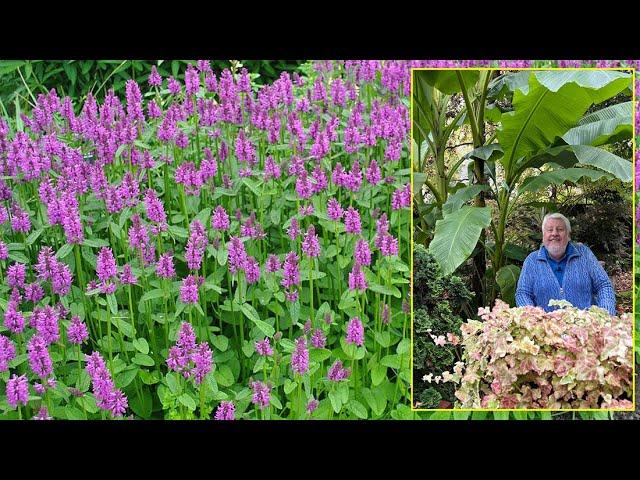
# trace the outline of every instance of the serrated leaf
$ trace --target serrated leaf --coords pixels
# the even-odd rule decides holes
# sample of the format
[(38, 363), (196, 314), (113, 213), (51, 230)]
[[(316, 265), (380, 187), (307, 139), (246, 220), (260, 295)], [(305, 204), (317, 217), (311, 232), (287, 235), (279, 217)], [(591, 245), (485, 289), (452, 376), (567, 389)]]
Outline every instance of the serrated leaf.
[(386, 378), (387, 372), (387, 367), (383, 365), (375, 364), (371, 370), (371, 377), (373, 386), (378, 386)]
[(339, 413), (342, 407), (342, 403), (340, 395), (335, 391), (330, 391), (328, 395), (332, 406), (333, 410), (336, 414)]
[(368, 415), (366, 407), (357, 400), (353, 399), (348, 402), (348, 409), (353, 413), (359, 418), (363, 419), (367, 419)]
[(115, 315), (118, 313), (118, 309), (117, 302), (115, 296), (115, 294), (109, 294), (107, 295), (106, 296), (106, 300), (110, 310), (113, 315)]
[(180, 388), (179, 384), (179, 380), (176, 374), (172, 372), (170, 372), (165, 376), (165, 380), (168, 387), (170, 391), (174, 394), (178, 392)]
[(59, 259), (63, 259), (67, 257), (71, 252), (73, 249), (73, 244), (66, 243), (56, 252), (55, 257)]
[(109, 242), (105, 241), (105, 240), (93, 238), (94, 239), (85, 239), (82, 244), (82, 245), (94, 248), (108, 247), (110, 246)]
[(188, 394), (187, 393), (183, 393), (178, 397), (178, 401), (183, 405), (186, 407), (191, 411), (195, 411), (196, 407), (196, 403), (192, 397)]
[(26, 239), (26, 244), (28, 245), (32, 245), (38, 238), (43, 232), (44, 231), (43, 227), (38, 229), (30, 233), (28, 237)]
[(309, 270), (301, 270), (300, 273), (300, 279), (303, 280), (309, 280), (311, 273), (311, 279), (313, 280), (317, 280), (325, 277), (327, 273), (316, 270), (312, 270), (310, 273)]
[(241, 310), (249, 320), (251, 320), (261, 331), (264, 335), (268, 337), (272, 337), (275, 332), (275, 330), (272, 326), (265, 322), (260, 319), (257, 312), (253, 306), (249, 303), (245, 303), (241, 305)]
[(394, 286), (390, 286), (390, 287), (373, 283), (369, 284), (369, 290), (374, 292), (393, 296), (397, 298), (401, 298), (401, 293), (398, 288)]

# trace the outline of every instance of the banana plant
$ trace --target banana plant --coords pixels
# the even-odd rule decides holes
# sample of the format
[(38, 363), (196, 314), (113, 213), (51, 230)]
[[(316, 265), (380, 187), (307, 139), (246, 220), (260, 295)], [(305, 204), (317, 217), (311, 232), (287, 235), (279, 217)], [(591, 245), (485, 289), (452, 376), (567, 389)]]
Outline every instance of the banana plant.
[[(414, 175), (415, 204), (418, 218), (417, 241), (427, 243), (428, 235), (422, 232), (432, 230), (435, 222), (435, 236), (429, 247), (437, 257), (450, 259), (459, 265), (472, 253), (479, 239), (484, 243), (485, 237), (484, 230), (490, 222), (490, 209), (485, 206), (484, 192), (488, 190), (485, 172), (485, 161), (492, 157), (492, 147), (485, 148), (494, 138), (486, 139), (485, 132), (486, 101), (489, 84), (496, 72), (491, 70), (426, 70), (415, 72), (414, 85), (414, 138), (418, 144), (427, 143), (423, 153), (418, 147), (418, 164), (413, 167), (419, 172)], [(444, 152), (449, 146), (451, 134), (464, 123), (469, 125), (472, 135), (472, 143), (475, 153), (473, 157), (463, 156), (450, 166), (446, 165)], [(485, 287), (486, 258), (479, 250), (474, 256), (472, 283), (473, 290), (483, 295)], [(465, 107), (447, 124), (447, 114), (450, 107), (450, 102), (454, 94), (461, 94)], [(454, 182), (454, 177), (465, 160), (471, 167), (467, 182)], [(424, 184), (433, 195), (436, 201), (427, 207), (422, 200), (422, 188)], [(435, 176), (433, 180), (426, 178), (426, 161), (431, 159), (435, 162)], [(474, 198), (474, 207), (463, 206), (465, 202)], [(437, 232), (447, 231), (446, 236)]]
[[(509, 265), (507, 260), (511, 246), (505, 242), (505, 230), (509, 217), (515, 211), (521, 194), (568, 182), (577, 182), (586, 178), (593, 180), (616, 177), (630, 183), (632, 176), (631, 162), (606, 150), (611, 143), (632, 138), (632, 107), (630, 102), (621, 103), (586, 114), (589, 108), (622, 93), (630, 93), (632, 75), (619, 71), (575, 71), (539, 71), (507, 72), (489, 81), (484, 89), (462, 89), (476, 148), (465, 157), (473, 159), (474, 180), (467, 187), (446, 198), (441, 207), (442, 218), (436, 222), (434, 234), (428, 249), (434, 254), (445, 273), (452, 273), (475, 251), (491, 260), (491, 267), (486, 272), (489, 286), (484, 297), (485, 304), (492, 304), (500, 290), (503, 298), (512, 302), (519, 271), (517, 265)], [(481, 146), (480, 113), (488, 110), (498, 123), (495, 138), (488, 138)], [(489, 188), (497, 203), (495, 213), (479, 201)], [(493, 246), (480, 242), (481, 249), (476, 247), (486, 227), (492, 232)], [(512, 107), (496, 115), (496, 100), (510, 99)], [(471, 100), (479, 100), (483, 105), (474, 106)], [(502, 166), (500, 174), (496, 174), (496, 165)], [(474, 198), (473, 206), (465, 203)]]

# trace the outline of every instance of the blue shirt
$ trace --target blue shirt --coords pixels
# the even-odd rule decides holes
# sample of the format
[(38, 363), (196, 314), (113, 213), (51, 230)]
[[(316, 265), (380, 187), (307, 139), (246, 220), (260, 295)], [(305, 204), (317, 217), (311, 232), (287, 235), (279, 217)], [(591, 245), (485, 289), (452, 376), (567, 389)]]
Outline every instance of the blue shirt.
[(518, 282), (516, 292), (516, 302), (517, 306), (531, 305), (540, 307), (547, 311), (551, 311), (557, 308), (547, 306), (551, 299), (566, 300), (576, 307), (582, 309), (587, 309), (594, 304), (608, 311), (611, 315), (615, 315), (615, 293), (608, 276), (592, 252), (587, 246), (580, 243), (571, 243), (573, 249), (565, 255), (565, 265), (561, 283), (552, 268), (544, 247), (528, 255), (524, 263)]
[(547, 249), (543, 246), (542, 248), (549, 264), (556, 277), (558, 280), (559, 285), (563, 285), (563, 280), (564, 274), (569, 256), (573, 253), (574, 250), (572, 244), (569, 242), (566, 248), (565, 253), (560, 260), (556, 260), (552, 258), (549, 254)]

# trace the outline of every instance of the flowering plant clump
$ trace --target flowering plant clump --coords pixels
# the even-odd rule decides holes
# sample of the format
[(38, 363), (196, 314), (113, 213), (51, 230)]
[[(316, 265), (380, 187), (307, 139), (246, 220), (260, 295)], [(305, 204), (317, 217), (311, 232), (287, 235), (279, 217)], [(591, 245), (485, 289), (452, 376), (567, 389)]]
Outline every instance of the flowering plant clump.
[[(63, 85), (40, 91), (11, 118), (0, 116), (0, 418), (98, 419), (103, 418), (181, 419), (252, 419), (405, 418), (409, 386), (409, 315), (408, 309), (410, 233), (409, 107), (410, 71), (415, 62), (381, 61), (324, 61), (308, 63), (266, 85), (236, 61), (219, 73), (208, 60), (191, 61), (181, 73), (179, 62), (156, 62), (144, 71), (122, 68), (117, 79), (136, 71), (136, 79), (123, 78), (122, 97), (107, 82), (81, 100), (62, 95), (70, 90)], [(76, 69), (77, 61), (60, 67)]]
[(479, 314), (484, 321), (470, 320), (462, 325), (463, 361), (455, 365), (452, 372), (443, 372), (444, 382), (453, 382), (460, 385), (455, 394), (461, 408), (501, 408), (505, 409), (528, 408), (561, 409), (627, 409), (632, 407), (632, 375), (633, 349), (631, 315), (626, 314), (616, 317), (597, 307), (581, 310), (573, 307), (565, 301), (552, 301), (559, 309), (549, 313), (537, 307), (512, 308), (498, 299), (493, 309), (479, 308)]

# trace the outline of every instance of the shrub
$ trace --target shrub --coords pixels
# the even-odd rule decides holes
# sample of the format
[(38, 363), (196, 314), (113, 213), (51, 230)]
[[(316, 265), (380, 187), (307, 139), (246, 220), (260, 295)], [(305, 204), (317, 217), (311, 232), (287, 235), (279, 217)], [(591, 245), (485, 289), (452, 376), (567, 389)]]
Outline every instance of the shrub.
[(454, 393), (455, 389), (452, 384), (426, 382), (421, 379), (429, 374), (436, 375), (451, 369), (460, 354), (454, 345), (437, 346), (433, 338), (446, 338), (447, 334), (455, 334), (459, 336), (462, 318), (454, 312), (459, 312), (463, 304), (473, 296), (458, 276), (443, 276), (440, 269), (433, 256), (421, 245), (414, 245), (414, 344), (413, 348), (414, 394), (418, 406), (422, 408), (437, 408), (442, 400), (452, 403), (455, 401)]
[(615, 318), (596, 306), (586, 310), (578, 310), (565, 301), (552, 302), (562, 308), (548, 314), (538, 307), (509, 308), (504, 302), (497, 300), (493, 310), (481, 308), (479, 314), (485, 322), (470, 320), (461, 326), (464, 367), (455, 369), (453, 374), (443, 374), (444, 380), (460, 384), (455, 394), (459, 401), (458, 406), (465, 408), (545, 408), (556, 409), (579, 408), (630, 408), (632, 404), (632, 363), (633, 349), (631, 316), (627, 314)]

